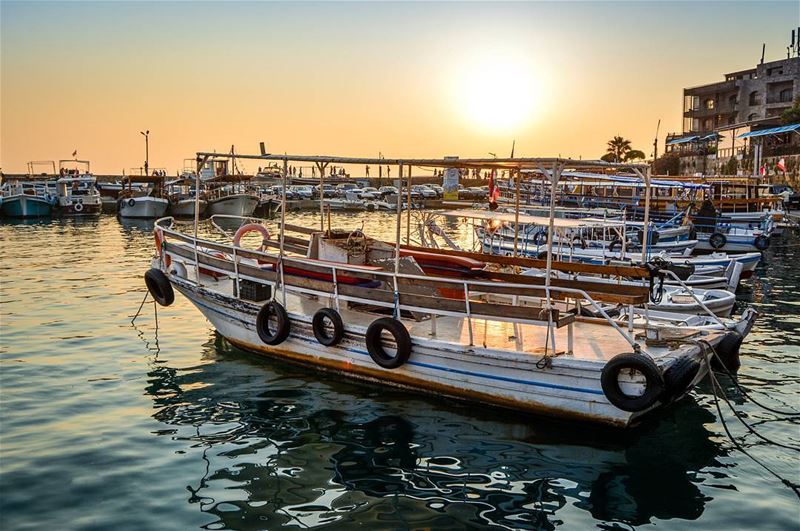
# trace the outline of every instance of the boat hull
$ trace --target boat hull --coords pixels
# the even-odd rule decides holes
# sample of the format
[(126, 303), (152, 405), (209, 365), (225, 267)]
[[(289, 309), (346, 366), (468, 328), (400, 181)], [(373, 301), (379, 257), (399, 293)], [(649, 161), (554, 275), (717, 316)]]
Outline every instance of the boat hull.
[[(196, 203), (194, 199), (184, 199), (186, 200), (181, 200), (176, 203), (172, 203), (170, 207), (172, 215), (175, 217), (188, 218), (193, 218), (195, 215), (195, 205)], [(200, 200), (199, 203), (200, 206), (199, 211), (200, 215), (203, 215), (207, 208), (207, 202), (204, 200)]]
[(163, 217), (167, 211), (169, 203), (166, 199), (151, 197), (145, 197), (127, 198), (119, 200), (119, 216), (123, 218), (131, 218), (146, 219)]
[(258, 197), (254, 195), (242, 194), (235, 194), (216, 199), (208, 200), (207, 215), (225, 215), (245, 217), (252, 216), (260, 201)]
[[(412, 359), (401, 367), (393, 370), (381, 368), (372, 361), (365, 344), (365, 328), (350, 324), (345, 314), (346, 334), (341, 343), (332, 347), (324, 347), (315, 340), (311, 324), (311, 315), (289, 312), (291, 331), (289, 338), (278, 346), (265, 345), (259, 338), (255, 326), (259, 305), (197, 286), (192, 282), (174, 275), (169, 278), (177, 290), (189, 299), (212, 324), (221, 335), (238, 347), (248, 351), (306, 365), (359, 380), (401, 387), (428, 394), (445, 395), (478, 403), (562, 418), (625, 427), (630, 425), (657, 407), (636, 413), (625, 412), (610, 404), (603, 393), (600, 378), (604, 362), (600, 360), (563, 360), (554, 357), (549, 367), (536, 367), (540, 357), (511, 352), (507, 357), (490, 354), (479, 347), (464, 346), (418, 337), (412, 337), (413, 350)], [(702, 369), (697, 377), (698, 382), (705, 373)]]
[(45, 199), (40, 197), (24, 194), (4, 197), (1, 207), (3, 215), (9, 217), (24, 218), (47, 217), (51, 215), (52, 209), (51, 203)]

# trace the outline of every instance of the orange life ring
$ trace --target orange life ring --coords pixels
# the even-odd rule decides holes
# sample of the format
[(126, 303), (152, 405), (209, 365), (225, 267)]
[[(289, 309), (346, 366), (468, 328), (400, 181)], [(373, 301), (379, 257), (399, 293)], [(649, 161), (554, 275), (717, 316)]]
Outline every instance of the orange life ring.
[(233, 240), (234, 247), (240, 247), (240, 239), (246, 234), (250, 232), (259, 232), (262, 236), (262, 244), (258, 250), (263, 252), (267, 246), (266, 242), (270, 239), (270, 234), (267, 228), (260, 224), (250, 223), (252, 224), (247, 224), (240, 227), (235, 234)]
[[(154, 229), (154, 238), (157, 252), (160, 258), (162, 256), (162, 246), (164, 241), (163, 232), (159, 226)], [(164, 262), (168, 270), (171, 265), (172, 261), (168, 253), (163, 253)]]

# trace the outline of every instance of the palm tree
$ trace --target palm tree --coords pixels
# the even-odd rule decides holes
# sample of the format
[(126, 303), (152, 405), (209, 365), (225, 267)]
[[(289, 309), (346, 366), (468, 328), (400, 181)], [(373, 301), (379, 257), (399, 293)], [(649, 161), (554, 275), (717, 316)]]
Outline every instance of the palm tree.
[(620, 162), (624, 160), (626, 155), (631, 149), (631, 141), (627, 140), (620, 136), (614, 136), (611, 140), (607, 142), (607, 159), (611, 159), (612, 162)]

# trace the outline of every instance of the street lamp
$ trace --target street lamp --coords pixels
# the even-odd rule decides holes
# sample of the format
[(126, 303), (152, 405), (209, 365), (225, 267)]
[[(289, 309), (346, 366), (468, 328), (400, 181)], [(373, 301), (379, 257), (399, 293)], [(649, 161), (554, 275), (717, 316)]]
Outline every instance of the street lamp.
[(146, 157), (145, 161), (144, 170), (145, 175), (149, 175), (149, 129), (144, 132), (139, 132), (145, 137), (146, 151)]

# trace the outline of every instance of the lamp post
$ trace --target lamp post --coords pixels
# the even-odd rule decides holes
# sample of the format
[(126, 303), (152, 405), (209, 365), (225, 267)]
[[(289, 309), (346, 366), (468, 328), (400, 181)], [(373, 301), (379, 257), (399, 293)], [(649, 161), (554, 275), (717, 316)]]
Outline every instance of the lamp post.
[(149, 175), (149, 129), (144, 132), (139, 132), (144, 136), (145, 140), (146, 150), (146, 157), (145, 161), (144, 170), (145, 175)]

